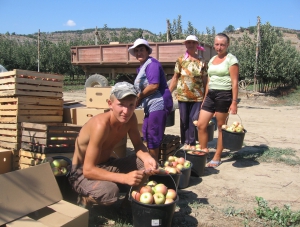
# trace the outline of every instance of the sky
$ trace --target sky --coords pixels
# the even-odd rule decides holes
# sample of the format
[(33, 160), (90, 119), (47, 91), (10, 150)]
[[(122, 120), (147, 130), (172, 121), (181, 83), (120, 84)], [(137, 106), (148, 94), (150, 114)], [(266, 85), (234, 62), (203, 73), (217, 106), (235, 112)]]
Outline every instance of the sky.
[(300, 0), (193, 0), (153, 0), (149, 1), (133, 0), (43, 0), (0, 0), (0, 34), (13, 33), (25, 35), (37, 33), (38, 31), (50, 33), (57, 31), (79, 30), (101, 28), (106, 24), (108, 28), (140, 28), (144, 30), (148, 30), (154, 34), (165, 33), (167, 29), (166, 21), (169, 19), (171, 23), (181, 15), (182, 26), (185, 31), (189, 21), (200, 32), (206, 33), (206, 28), (212, 29), (214, 27), (216, 32), (223, 32), (230, 24), (236, 28), (243, 27), (256, 26), (258, 16), (260, 17), (262, 25), (268, 22), (273, 26), (300, 30)]

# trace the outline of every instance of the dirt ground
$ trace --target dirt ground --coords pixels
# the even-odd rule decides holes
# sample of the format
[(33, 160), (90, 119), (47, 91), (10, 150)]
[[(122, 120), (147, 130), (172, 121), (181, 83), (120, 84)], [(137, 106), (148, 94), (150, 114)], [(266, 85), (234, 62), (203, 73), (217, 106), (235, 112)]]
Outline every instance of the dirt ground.
[[(226, 150), (223, 153), (223, 163), (217, 168), (205, 168), (204, 176), (198, 177), (191, 176), (189, 187), (178, 191), (180, 198), (173, 219), (173, 226), (246, 226), (245, 214), (249, 214), (248, 226), (264, 226), (257, 221), (250, 220), (251, 213), (257, 205), (255, 198), (257, 196), (262, 197), (267, 201), (270, 207), (278, 206), (280, 208), (287, 204), (291, 205), (291, 210), (300, 210), (300, 197), (299, 193), (300, 183), (300, 166), (289, 166), (284, 164), (274, 163), (259, 162), (247, 159), (232, 159), (229, 154), (233, 152)], [(232, 114), (229, 118), (229, 123), (236, 120), (241, 121), (247, 131), (244, 141), (245, 146), (239, 151), (234, 152), (241, 153), (251, 151), (255, 153), (258, 149), (275, 148), (292, 148), (297, 150), (297, 154), (300, 158), (300, 135), (299, 131), (300, 125), (299, 116), (300, 106), (284, 106), (278, 105), (278, 99), (263, 96), (247, 95), (243, 93), (239, 95), (240, 101), (238, 105), (238, 116)], [(64, 93), (64, 100), (75, 100), (85, 102), (85, 95), (83, 91), (76, 92), (68, 92)], [(174, 126), (166, 128), (166, 134), (179, 135), (179, 115), (178, 110), (176, 110)], [(210, 152), (209, 159), (213, 157), (217, 138), (217, 131), (214, 131), (214, 141), (209, 142)], [(128, 141), (128, 149), (132, 145)]]

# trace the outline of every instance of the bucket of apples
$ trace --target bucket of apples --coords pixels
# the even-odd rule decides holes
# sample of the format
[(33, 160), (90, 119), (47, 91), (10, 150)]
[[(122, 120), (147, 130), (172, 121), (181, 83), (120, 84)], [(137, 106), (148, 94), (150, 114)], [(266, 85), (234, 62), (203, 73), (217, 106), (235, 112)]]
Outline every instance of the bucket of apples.
[[(173, 183), (173, 188), (169, 188), (163, 183), (159, 183), (155, 181), (151, 180), (145, 185), (139, 188), (131, 188), (129, 194), (129, 199), (131, 203), (133, 218), (133, 226), (167, 226), (171, 226), (173, 215), (175, 211), (176, 205), (179, 199), (175, 183)], [(158, 224), (152, 223), (158, 220)]]
[(227, 124), (222, 125), (222, 139), (223, 147), (230, 150), (234, 151), (238, 150), (242, 148), (245, 135), (246, 131), (243, 125), (240, 117), (236, 114), (240, 119), (240, 121), (235, 121), (230, 125), (228, 125), (228, 120), (229, 114), (226, 120)]
[(169, 169), (175, 166), (177, 170), (181, 172), (180, 179), (179, 178), (178, 188), (182, 189), (188, 187), (191, 174), (191, 170), (193, 166), (193, 163), (185, 158), (183, 157), (178, 157), (174, 155), (175, 156), (169, 156), (167, 161), (164, 162), (164, 167), (166, 171), (169, 171)]
[(149, 178), (150, 182), (152, 180), (158, 182), (162, 182), (169, 188), (175, 187), (174, 186), (174, 181), (175, 183), (176, 188), (178, 188), (182, 174), (182, 170), (184, 169), (184, 159), (178, 159), (178, 157), (174, 156), (169, 156), (167, 160), (163, 163), (161, 167), (159, 167), (159, 174), (153, 175), (152, 174)]
[(51, 157), (48, 157), (43, 160), (43, 163), (47, 162), (50, 163), (52, 170), (57, 182), (60, 189), (64, 198), (69, 196), (71, 188), (69, 183), (68, 180), (69, 174), (71, 169), (72, 163), (71, 159), (68, 158), (64, 156), (55, 156)]

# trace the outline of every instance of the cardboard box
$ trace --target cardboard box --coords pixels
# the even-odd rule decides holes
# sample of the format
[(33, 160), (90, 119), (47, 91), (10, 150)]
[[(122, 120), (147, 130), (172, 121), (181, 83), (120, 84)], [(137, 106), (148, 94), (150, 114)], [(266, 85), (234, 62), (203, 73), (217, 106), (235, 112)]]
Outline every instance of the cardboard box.
[(12, 159), (12, 151), (7, 149), (0, 148), (0, 174), (6, 173), (11, 171), (12, 167), (11, 169)]
[(75, 114), (76, 108), (83, 107), (84, 107), (86, 106), (80, 103), (76, 103), (78, 104), (68, 105), (64, 105), (63, 108), (63, 121), (64, 123), (77, 124), (73, 122), (75, 122), (75, 120), (74, 118)]
[(86, 106), (89, 108), (108, 108), (107, 98), (108, 100), (109, 98), (112, 87), (87, 87), (86, 90)]
[(11, 172), (0, 175), (1, 194), (0, 197), (0, 226), (6, 224), (6, 227), (54, 227), (88, 227), (88, 221), (89, 215), (88, 210), (62, 200), (62, 195), (52, 171), (49, 163), (45, 163), (36, 166), (21, 170)]
[(82, 126), (90, 119), (98, 114), (103, 113), (107, 111), (107, 107), (106, 109), (90, 108), (84, 107), (78, 107), (80, 108), (75, 108), (73, 114), (74, 124), (81, 126)]

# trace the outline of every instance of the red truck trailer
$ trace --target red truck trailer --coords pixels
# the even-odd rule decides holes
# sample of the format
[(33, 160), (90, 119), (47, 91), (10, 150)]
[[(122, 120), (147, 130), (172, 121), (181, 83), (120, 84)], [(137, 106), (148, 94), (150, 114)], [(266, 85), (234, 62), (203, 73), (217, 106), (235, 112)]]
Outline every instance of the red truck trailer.
[[(112, 44), (104, 45), (76, 46), (71, 47), (71, 63), (74, 65), (81, 66), (85, 72), (86, 78), (85, 87), (104, 86), (108, 86), (108, 82), (107, 78), (116, 79), (117, 74), (127, 74), (136, 75), (136, 69), (139, 65), (139, 63), (136, 59), (128, 53), (128, 48), (134, 44), (128, 44), (110, 43)], [(166, 75), (166, 79), (169, 80), (173, 76), (175, 63), (179, 56), (185, 53), (186, 49), (185, 45), (183, 44), (184, 40), (176, 40), (171, 42), (167, 42), (149, 43), (152, 49), (152, 54), (150, 55), (160, 61)], [(198, 54), (202, 56), (207, 61), (216, 54), (213, 47), (202, 43), (201, 45), (205, 48), (205, 51), (199, 51)]]

